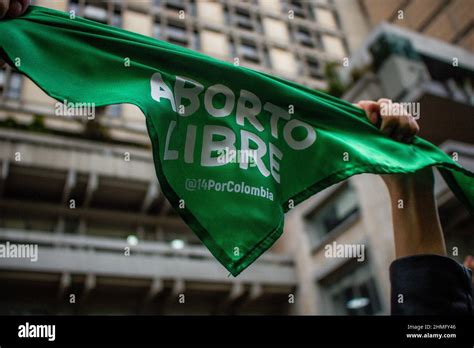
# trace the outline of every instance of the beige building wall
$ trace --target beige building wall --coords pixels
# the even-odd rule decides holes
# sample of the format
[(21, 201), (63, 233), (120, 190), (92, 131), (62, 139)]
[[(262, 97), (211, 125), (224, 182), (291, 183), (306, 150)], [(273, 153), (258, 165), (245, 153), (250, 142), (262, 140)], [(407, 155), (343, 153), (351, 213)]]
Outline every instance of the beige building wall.
[(207, 1), (197, 1), (196, 5), (197, 7), (197, 12), (199, 19), (204, 22), (208, 22), (216, 24), (223, 25), (224, 23), (224, 14), (223, 9), (221, 4), (214, 0), (209, 0)]
[(297, 74), (297, 68), (294, 56), (291, 52), (284, 50), (276, 48), (270, 48), (269, 53), (272, 64), (273, 69), (278, 72), (284, 75), (293, 76)]
[(21, 95), (22, 100), (28, 103), (36, 104), (40, 104), (44, 106), (49, 106), (53, 107), (56, 102), (53, 98), (50, 97), (33, 82), (27, 78), (23, 79), (22, 92), (22, 97)]
[(138, 10), (145, 11), (149, 10), (152, 4), (153, 0), (139, 0), (141, 1), (133, 0), (123, 0), (124, 3), (126, 3), (127, 7)]
[(295, 262), (295, 270), (297, 274), (298, 283), (297, 292), (295, 295), (295, 306), (292, 313), (302, 315), (315, 315), (317, 306), (317, 297), (320, 295), (315, 284), (313, 273), (314, 266), (311, 257), (311, 251), (310, 242), (308, 236), (305, 232), (305, 225), (302, 214), (303, 214), (302, 206), (310, 204), (314, 199), (310, 198), (308, 201), (304, 202), (299, 206), (287, 213), (285, 220), (285, 228), (283, 236), (280, 238), (285, 238), (288, 243), (289, 248), (292, 252)]
[(332, 29), (335, 30), (337, 29), (337, 25), (333, 12), (329, 10), (321, 8), (318, 8), (315, 13), (316, 19), (318, 24), (326, 28)]
[(361, 217), (367, 239), (369, 256), (374, 273), (374, 277), (384, 312), (388, 314), (390, 310), (390, 288), (389, 269), (390, 265), (395, 259), (393, 231), (391, 208), (391, 201), (387, 189), (380, 176), (372, 174), (363, 174), (355, 177), (352, 180), (358, 194), (359, 205), (361, 210)]
[(338, 57), (345, 57), (347, 53), (346, 52), (344, 48), (343, 44), (340, 38), (330, 35), (324, 34), (322, 35), (321, 36), (322, 40), (324, 49), (328, 54)]
[[(325, 245), (335, 242), (338, 244), (361, 244), (365, 245), (365, 252), (366, 254), (372, 251), (372, 246), (367, 243), (368, 239), (364, 225), (364, 221), (360, 219), (341, 234), (324, 242), (317, 250), (313, 251), (311, 257), (312, 268), (310, 273), (313, 277), (312, 281), (315, 288), (316, 295), (315, 310), (315, 315), (322, 315), (335, 312), (334, 311), (332, 300), (327, 294), (327, 292), (321, 282), (327, 276), (344, 266), (346, 262), (351, 260), (347, 258), (330, 258), (325, 255)], [(373, 268), (372, 260), (366, 258), (364, 261), (360, 262), (361, 267), (365, 263), (369, 263), (368, 267)]]
[(268, 13), (275, 14), (280, 14), (281, 12), (281, 8), (280, 1), (268, 0), (259, 0), (259, 5), (262, 10)]
[(68, 9), (68, 5), (69, 1), (67, 0), (37, 0), (33, 5), (45, 7), (53, 9), (60, 11), (67, 11)]
[(347, 33), (346, 40), (350, 52), (355, 52), (362, 44), (370, 31), (369, 25), (366, 21), (361, 8), (357, 1), (335, 0), (334, 1), (340, 20), (341, 30), (345, 33)]
[[(149, 14), (145, 14), (130, 10), (125, 10), (123, 14), (123, 25), (124, 29), (128, 30), (144, 35), (148, 36), (152, 36), (153, 30), (153, 22), (152, 18)], [(139, 109), (135, 106), (130, 104), (122, 104), (122, 114), (123, 122), (132, 124), (137, 123), (143, 122), (143, 115)]]
[(124, 29), (137, 33), (148, 36), (152, 36), (153, 32), (153, 22), (152, 18), (149, 14), (145, 14), (129, 10), (125, 10), (123, 14), (123, 25)]
[(266, 16), (263, 20), (263, 25), (265, 36), (279, 43), (285, 43), (285, 44), (289, 42), (289, 36), (288, 29), (285, 22), (275, 19)]
[(395, 259), (393, 233), (391, 218), (390, 198), (383, 182), (378, 175), (364, 174), (349, 179), (357, 192), (360, 214), (359, 218), (344, 230), (334, 236), (328, 235), (327, 239), (314, 249), (312, 249), (309, 237), (313, 227), (305, 221), (305, 215), (315, 208), (318, 201), (318, 195), (311, 197), (286, 214), (285, 223), (285, 232), (283, 237), (287, 243), (287, 248), (292, 252), (295, 259), (299, 282), (296, 300), (296, 313), (308, 315), (320, 315), (333, 313), (333, 307), (331, 299), (327, 297), (327, 291), (320, 282), (327, 276), (336, 273), (349, 259), (326, 257), (324, 246), (335, 242), (339, 244), (365, 244), (365, 259), (361, 264), (367, 263), (377, 288), (379, 297), (382, 307), (382, 312), (388, 314), (390, 310), (390, 292), (389, 269), (391, 262)]
[(51, 129), (55, 129), (61, 131), (65, 131), (74, 133), (78, 133), (82, 132), (84, 128), (83, 124), (80, 119), (75, 122), (71, 122), (71, 119), (63, 116), (61, 117), (49, 117), (44, 119), (44, 123), (47, 128)]
[(201, 44), (201, 48), (204, 53), (218, 57), (223, 58), (228, 57), (229, 53), (229, 45), (227, 39), (225, 35), (221, 33), (208, 30), (204, 30), (200, 32)]
[(143, 114), (140, 109), (136, 106), (132, 104), (122, 104), (122, 115), (123, 123), (126, 124), (141, 124), (143, 125), (145, 120)]

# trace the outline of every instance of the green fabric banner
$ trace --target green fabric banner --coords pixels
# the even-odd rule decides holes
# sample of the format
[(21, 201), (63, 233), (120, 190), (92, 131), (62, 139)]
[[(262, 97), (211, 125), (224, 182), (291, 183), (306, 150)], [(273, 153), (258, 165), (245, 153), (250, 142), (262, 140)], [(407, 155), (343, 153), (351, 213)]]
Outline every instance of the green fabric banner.
[(464, 169), (434, 145), (418, 137), (409, 145), (389, 139), (367, 120), (363, 111), (342, 100), (266, 74), (230, 64), (178, 46), (63, 13), (39, 7), (31, 7), (25, 16), (17, 19), (0, 21), (0, 44), (8, 60), (52, 97), (61, 102), (93, 103), (97, 106), (125, 103), (137, 105), (144, 114), (153, 149), (156, 172), (165, 195), (179, 214), (219, 261), (235, 276), (247, 267), (275, 242), (282, 233), (285, 212), (308, 197), (331, 185), (360, 173), (411, 173), (429, 166), (436, 166), (459, 199), (472, 210), (474, 206), (474, 174)]

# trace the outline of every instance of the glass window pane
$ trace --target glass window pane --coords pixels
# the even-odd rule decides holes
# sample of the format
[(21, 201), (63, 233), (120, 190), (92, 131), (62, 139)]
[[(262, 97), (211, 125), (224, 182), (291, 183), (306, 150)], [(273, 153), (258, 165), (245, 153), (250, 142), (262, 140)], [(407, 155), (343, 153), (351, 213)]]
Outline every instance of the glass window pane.
[(241, 43), (240, 47), (239, 48), (240, 54), (246, 59), (255, 62), (259, 62), (259, 57), (258, 53), (257, 48), (256, 46), (250, 43)]
[(298, 42), (304, 45), (313, 47), (314, 45), (314, 43), (310, 32), (304, 29), (300, 28), (295, 32), (295, 37)]
[(80, 14), (80, 8), (78, 4), (76, 3), (70, 3), (69, 8), (69, 12), (74, 14), (75, 16), (79, 16)]
[(307, 217), (312, 229), (312, 234), (311, 238), (316, 245), (318, 241), (322, 239), (345, 221), (358, 212), (358, 205), (356, 192), (351, 185), (347, 185), (338, 192), (326, 202), (313, 214)]
[(224, 21), (226, 26), (230, 25), (230, 16), (229, 12), (227, 8), (224, 8)]
[(154, 24), (153, 31), (153, 36), (156, 38), (160, 39), (161, 37), (161, 23), (158, 21), (157, 20)]
[(234, 42), (233, 41), (229, 41), (229, 49), (230, 47), (229, 51), (232, 58), (234, 58), (238, 56), (236, 46)]
[(189, 4), (190, 15), (194, 17), (197, 16), (197, 12), (196, 3), (192, 0), (191, 0)]
[(196, 50), (200, 50), (201, 48), (200, 37), (198, 32), (193, 32), (193, 41), (192, 48)]
[(243, 10), (238, 10), (235, 14), (235, 20), (238, 26), (241, 28), (249, 30), (253, 30), (253, 25), (252, 20), (249, 14), (249, 13), (241, 11)]
[(270, 68), (272, 67), (271, 60), (269, 56), (269, 54), (266, 48), (263, 53), (264, 53), (264, 63), (266, 67)]
[(97, 21), (103, 23), (107, 23), (107, 11), (106, 9), (90, 5), (86, 5), (84, 11), (84, 17), (88, 19)]
[(112, 17), (111, 25), (117, 27), (122, 27), (122, 18), (121, 14), (114, 13)]
[(167, 28), (167, 32), (169, 36), (176, 40), (187, 40), (186, 31), (183, 27), (178, 26), (170, 24), (169, 24)]
[(116, 118), (120, 117), (121, 113), (121, 105), (119, 104), (113, 104), (115, 105), (111, 105), (107, 106), (106, 110), (106, 114), (112, 117), (116, 117)]
[(184, 0), (166, 0), (166, 7), (170, 9), (180, 11), (184, 11), (185, 9), (185, 5)]
[(21, 91), (22, 79), (22, 75), (18, 74), (19, 73), (12, 72), (10, 76), (9, 85), (7, 89), (7, 93), (6, 94), (7, 98), (16, 99), (20, 98)]
[(323, 290), (327, 293), (328, 297), (332, 302), (328, 308), (328, 314), (361, 315), (371, 315), (380, 314), (381, 309), (379, 294), (376, 288), (370, 264), (365, 263), (361, 265), (350, 264), (346, 266), (341, 270), (337, 271), (339, 273), (330, 283), (323, 286)]

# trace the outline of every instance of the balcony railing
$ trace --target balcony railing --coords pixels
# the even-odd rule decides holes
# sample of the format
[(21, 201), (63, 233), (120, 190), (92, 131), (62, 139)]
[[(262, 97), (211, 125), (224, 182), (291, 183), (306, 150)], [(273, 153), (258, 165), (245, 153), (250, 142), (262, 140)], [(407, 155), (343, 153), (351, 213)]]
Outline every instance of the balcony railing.
[(73, 235), (49, 233), (40, 231), (29, 231), (1, 228), (0, 233), (0, 243), (38, 245), (38, 257), (36, 262), (26, 258), (4, 258), (0, 260), (0, 269), (14, 271), (80, 274), (91, 274), (97, 276), (154, 279), (180, 279), (184, 281), (195, 281), (213, 283), (232, 283), (236, 282), (255, 283), (263, 285), (292, 286), (296, 284), (292, 257), (288, 255), (280, 255), (268, 253), (263, 255), (237, 278), (230, 277), (228, 272), (218, 263), (206, 248), (197, 246), (186, 246), (181, 249), (176, 249), (166, 243), (146, 241), (142, 241), (132, 247), (124, 240), (83, 235)]

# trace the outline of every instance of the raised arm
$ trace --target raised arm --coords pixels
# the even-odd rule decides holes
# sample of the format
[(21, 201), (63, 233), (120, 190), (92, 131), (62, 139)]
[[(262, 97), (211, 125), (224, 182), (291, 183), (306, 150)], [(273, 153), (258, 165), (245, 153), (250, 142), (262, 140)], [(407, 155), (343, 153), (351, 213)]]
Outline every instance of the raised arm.
[[(471, 271), (448, 257), (434, 195), (434, 181), (432, 169), (426, 168), (412, 174), (383, 175), (382, 177), (388, 189), (391, 200), (392, 217), (396, 260), (390, 266), (391, 292), (391, 313), (397, 315), (438, 315), (445, 314), (468, 315), (472, 313), (471, 282)], [(411, 115), (382, 115), (380, 106), (391, 101), (382, 99), (377, 102), (371, 101), (362, 101), (355, 105), (365, 110), (369, 119), (374, 125), (378, 125), (384, 134), (398, 141), (410, 143), (420, 129), (416, 121)], [(403, 201), (403, 209), (399, 208), (400, 199)]]

